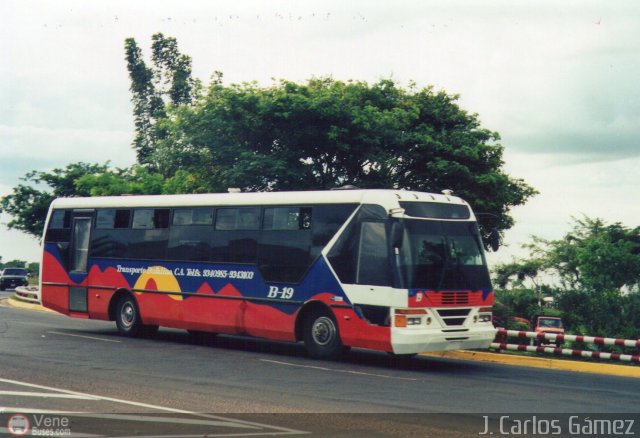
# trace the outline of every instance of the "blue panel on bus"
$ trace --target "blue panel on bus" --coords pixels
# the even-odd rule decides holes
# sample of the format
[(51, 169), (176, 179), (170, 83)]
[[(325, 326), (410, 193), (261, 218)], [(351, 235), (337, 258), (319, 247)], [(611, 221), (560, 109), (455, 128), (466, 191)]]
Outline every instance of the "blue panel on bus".
[(177, 262), (97, 258), (89, 260), (88, 269), (90, 274), (80, 273), (65, 273), (63, 259), (56, 245), (46, 243), (45, 252), (54, 258), (59, 270), (56, 276), (60, 282), (64, 281), (63, 276), (67, 276), (71, 283), (77, 285), (106, 287), (116, 289), (124, 288), (138, 292), (161, 293), (180, 296), (180, 299), (187, 300), (195, 295), (202, 296), (212, 296), (254, 300), (257, 303), (271, 306), (289, 314), (294, 313), (301, 304), (322, 294), (338, 297), (335, 301), (348, 304), (348, 300), (342, 288), (330, 269), (324, 257), (318, 257), (299, 284), (265, 282), (256, 265), (188, 262)]

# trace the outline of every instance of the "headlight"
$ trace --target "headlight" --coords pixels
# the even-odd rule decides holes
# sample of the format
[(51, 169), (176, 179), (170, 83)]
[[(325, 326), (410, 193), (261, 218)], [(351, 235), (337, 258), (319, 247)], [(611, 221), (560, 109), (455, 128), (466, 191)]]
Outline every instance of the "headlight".
[(483, 307), (479, 309), (479, 313), (478, 318), (479, 322), (491, 322), (492, 320), (492, 308), (490, 307)]

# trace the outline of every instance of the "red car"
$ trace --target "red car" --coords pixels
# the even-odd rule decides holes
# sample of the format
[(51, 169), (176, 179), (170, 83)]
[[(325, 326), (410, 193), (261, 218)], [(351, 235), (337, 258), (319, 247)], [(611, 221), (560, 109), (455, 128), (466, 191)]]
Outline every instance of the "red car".
[[(564, 334), (565, 332), (564, 325), (561, 318), (557, 317), (547, 316), (539, 316), (534, 319), (534, 326), (533, 330), (537, 333), (554, 334)], [(550, 343), (553, 341), (541, 339), (536, 339), (536, 344), (539, 346), (545, 344)], [(558, 347), (563, 343), (560, 341), (555, 341), (556, 346)]]

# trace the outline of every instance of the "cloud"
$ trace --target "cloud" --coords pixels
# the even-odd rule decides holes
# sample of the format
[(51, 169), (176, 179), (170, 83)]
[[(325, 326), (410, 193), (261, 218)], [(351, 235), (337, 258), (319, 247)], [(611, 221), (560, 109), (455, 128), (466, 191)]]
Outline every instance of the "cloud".
[(16, 127), (0, 125), (0, 183), (14, 186), (19, 182), (17, 178), (32, 170), (50, 170), (56, 167), (63, 167), (71, 163), (80, 161), (92, 163), (103, 163), (110, 160), (114, 166), (123, 167), (129, 166), (135, 162), (135, 155), (130, 145), (132, 134), (128, 131), (123, 131), (87, 129), (57, 129), (29, 126), (20, 126)]

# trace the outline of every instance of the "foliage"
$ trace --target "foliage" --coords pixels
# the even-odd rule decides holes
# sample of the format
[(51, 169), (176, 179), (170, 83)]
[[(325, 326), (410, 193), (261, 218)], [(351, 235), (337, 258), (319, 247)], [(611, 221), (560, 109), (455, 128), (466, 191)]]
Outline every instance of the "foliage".
[(28, 262), (21, 260), (15, 259), (5, 262), (0, 262), (0, 270), (5, 269), (3, 268), (9, 267), (26, 268)]
[(495, 293), (495, 303), (493, 311), (495, 316), (508, 327), (514, 316), (530, 320), (536, 315), (541, 313), (537, 297), (535, 291), (528, 289), (516, 289), (512, 290), (497, 290)]
[(531, 279), (536, 286), (540, 286), (540, 282), (535, 282), (541, 275), (545, 276), (548, 282), (553, 279), (553, 286), (562, 290), (580, 290), (592, 293), (637, 289), (640, 278), (640, 226), (632, 229), (618, 223), (608, 225), (602, 220), (585, 217), (574, 221), (572, 230), (559, 240), (547, 240), (535, 237), (532, 243), (526, 246), (532, 254), (530, 258), (499, 265), (494, 269), (496, 284), (500, 287), (521, 285), (523, 279)]
[(157, 140), (162, 137), (162, 131), (156, 128), (156, 122), (166, 116), (165, 105), (169, 103), (176, 105), (191, 103), (194, 93), (198, 87), (198, 82), (191, 78), (191, 58), (179, 52), (176, 38), (166, 37), (161, 33), (157, 33), (152, 36), (152, 67), (148, 67), (143, 58), (142, 52), (133, 38), (126, 38), (125, 43), (125, 57), (130, 78), (135, 128), (136, 133), (133, 144), (137, 154), (137, 160), (139, 164), (147, 166), (154, 165), (150, 159)]
[(562, 313), (564, 322), (570, 328), (572, 333), (587, 335), (593, 335), (631, 339), (640, 339), (640, 297), (637, 293), (621, 295), (618, 291), (606, 291), (595, 295), (584, 291), (567, 291), (559, 296), (558, 305)]
[(527, 280), (531, 282), (534, 287), (538, 288), (537, 277), (543, 266), (543, 260), (539, 258), (532, 258), (525, 260), (514, 260), (511, 262), (498, 265), (494, 268), (495, 277), (494, 282), (498, 287), (503, 289), (510, 285), (511, 287), (523, 288)]
[(127, 169), (109, 169), (102, 173), (84, 175), (77, 179), (76, 184), (79, 191), (88, 192), (90, 196), (112, 196), (126, 194), (159, 194), (163, 193), (164, 178), (160, 175), (156, 173), (152, 173), (146, 168), (139, 166), (134, 166)]

